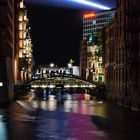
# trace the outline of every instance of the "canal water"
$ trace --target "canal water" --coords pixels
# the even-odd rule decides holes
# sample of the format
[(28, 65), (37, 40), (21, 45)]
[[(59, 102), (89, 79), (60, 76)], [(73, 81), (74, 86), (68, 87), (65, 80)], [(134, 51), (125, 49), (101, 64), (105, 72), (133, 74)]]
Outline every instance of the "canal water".
[(69, 98), (64, 100), (60, 103), (56, 98), (51, 97), (46, 99), (46, 96), (44, 97), (45, 92), (40, 92), (41, 94), (38, 95), (39, 92), (32, 91), (22, 98), (15, 101), (12, 105), (5, 109), (0, 109), (0, 140), (140, 140), (140, 134), (139, 132), (140, 128), (140, 113), (138, 112), (127, 110), (119, 106), (114, 105), (105, 103), (101, 101), (96, 102), (95, 100), (72, 99)]

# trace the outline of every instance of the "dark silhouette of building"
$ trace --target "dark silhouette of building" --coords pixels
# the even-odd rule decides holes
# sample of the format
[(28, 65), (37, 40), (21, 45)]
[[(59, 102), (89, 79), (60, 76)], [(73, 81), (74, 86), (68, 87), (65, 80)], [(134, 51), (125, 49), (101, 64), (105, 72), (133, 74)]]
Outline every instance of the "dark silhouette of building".
[(138, 110), (140, 106), (140, 52), (140, 1), (138, 0), (117, 0), (116, 16), (114, 21), (104, 28), (104, 33), (103, 31), (104, 37), (103, 45), (104, 51), (104, 57), (105, 75), (106, 89), (107, 89), (106, 93), (109, 100), (117, 103), (126, 107), (128, 107), (135, 110)]
[(86, 76), (87, 62), (87, 43), (88, 43), (86, 39), (81, 42), (80, 51), (80, 77), (84, 79), (87, 79)]
[(13, 76), (14, 66), (13, 62), (14, 54), (14, 44), (15, 46), (14, 37), (14, 0), (0, 0), (0, 104), (5, 104), (10, 102), (13, 100), (14, 88), (14, 80)]

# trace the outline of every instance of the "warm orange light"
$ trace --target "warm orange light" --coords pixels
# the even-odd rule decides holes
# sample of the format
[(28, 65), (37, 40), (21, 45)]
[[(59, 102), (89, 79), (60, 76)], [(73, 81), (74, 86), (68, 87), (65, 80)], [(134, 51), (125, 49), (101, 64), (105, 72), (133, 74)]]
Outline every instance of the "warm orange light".
[(95, 13), (87, 13), (89, 14), (85, 14), (84, 17), (84, 18), (95, 17)]

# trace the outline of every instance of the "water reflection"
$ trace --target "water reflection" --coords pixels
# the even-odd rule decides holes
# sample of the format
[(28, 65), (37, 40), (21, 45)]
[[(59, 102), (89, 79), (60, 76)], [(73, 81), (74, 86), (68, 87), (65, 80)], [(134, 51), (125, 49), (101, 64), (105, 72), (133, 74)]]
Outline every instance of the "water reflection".
[[(7, 111), (8, 113), (8, 123), (3, 120), (0, 121), (0, 140), (59, 140), (129, 140), (136, 139), (136, 136), (140, 136), (138, 131), (140, 127), (140, 125), (136, 122), (140, 121), (138, 114), (134, 114), (134, 112), (129, 113), (117, 107), (113, 107), (113, 105), (111, 105), (99, 102), (95, 102), (95, 100), (72, 100), (68, 99), (58, 103), (57, 98), (51, 100), (47, 99), (44, 100), (44, 96), (48, 95), (47, 89), (46, 91), (40, 92), (33, 91), (33, 98), (29, 100), (19, 100), (12, 104)], [(3, 113), (0, 118), (4, 118), (2, 117), (7, 115)], [(138, 128), (135, 131), (134, 128)], [(9, 135), (9, 131), (10, 133), (10, 138)], [(134, 115), (135, 117), (131, 117)]]
[[(57, 105), (57, 101), (55, 100), (42, 101), (38, 100), (33, 100), (29, 102), (31, 107), (36, 109), (39, 108), (45, 110), (52, 111), (56, 110)], [(28, 104), (28, 101), (24, 102)], [(20, 101), (19, 100), (19, 102), (20, 102)]]
[(0, 120), (0, 139), (3, 140), (8, 140), (7, 133), (8, 135), (7, 130), (7, 123), (5, 122), (1, 122)]
[(0, 140), (8, 140), (8, 134), (7, 136), (8, 132), (7, 125), (8, 124), (7, 120), (6, 115), (3, 111), (4, 110), (0, 110)]
[(88, 100), (88, 101), (69, 100), (66, 100), (62, 103), (64, 104), (59, 104), (59, 102), (55, 99), (53, 100), (32, 100), (28, 101), (30, 100), (22, 101), (17, 101), (19, 104), (28, 110), (41, 109), (49, 111), (55, 111), (58, 107), (58, 105), (60, 105), (64, 108), (60, 111), (69, 112), (78, 113), (82, 114), (93, 115), (98, 115), (103, 117), (106, 118), (108, 114), (105, 107), (102, 107), (102, 105), (97, 103), (95, 103), (95, 101)]

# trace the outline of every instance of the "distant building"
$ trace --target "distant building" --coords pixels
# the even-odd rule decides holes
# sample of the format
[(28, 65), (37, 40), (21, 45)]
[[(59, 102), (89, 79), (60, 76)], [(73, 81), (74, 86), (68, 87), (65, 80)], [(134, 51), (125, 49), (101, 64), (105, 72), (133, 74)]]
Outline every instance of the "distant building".
[(87, 12), (89, 13), (85, 13), (83, 17), (83, 40), (88, 38), (88, 37), (93, 31), (93, 24), (94, 26), (93, 22), (95, 18), (96, 14), (95, 12)]
[(71, 66), (73, 65), (69, 66), (69, 65), (66, 67), (60, 67), (53, 65), (55, 64), (49, 64), (51, 65), (41, 66), (40, 66), (35, 70), (33, 78), (35, 79), (44, 77), (55, 76), (66, 75), (70, 75), (79, 76), (79, 67), (77, 66)]
[(140, 56), (140, 31), (139, 33), (140, 25), (140, 11), (139, 13), (140, 5), (140, 1), (138, 0), (117, 0), (117, 8), (115, 21), (113, 22), (104, 29), (104, 39), (103, 43), (104, 49), (104, 59), (105, 73), (106, 93), (109, 100), (116, 103), (129, 108), (136, 110), (140, 110)]
[(102, 43), (100, 44), (97, 43), (98, 39), (98, 34), (102, 31), (103, 27), (107, 26), (114, 18), (115, 16), (115, 9), (110, 9), (112, 10), (108, 10), (96, 12), (89, 12), (83, 15), (83, 41), (81, 45), (80, 52), (80, 76), (85, 79), (89, 80), (93, 82), (104, 82), (104, 71), (102, 63), (102, 56), (98, 56), (96, 55), (98, 52), (102, 47)]
[(104, 69), (102, 63), (102, 56), (98, 57), (97, 55), (96, 57), (96, 51), (98, 51), (98, 46), (96, 45), (88, 45), (87, 48), (88, 49), (87, 54), (88, 52), (87, 62), (86, 77), (87, 77), (86, 79), (93, 82), (99, 82), (103, 83), (104, 81)]
[(114, 19), (115, 13), (115, 9), (110, 9), (112, 10), (107, 10), (95, 12), (91, 11), (93, 12), (88, 12), (84, 14), (83, 19), (83, 40), (85, 39), (89, 39), (88, 38), (92, 32), (93, 33), (96, 34), (98, 30), (99, 31), (100, 30)]

